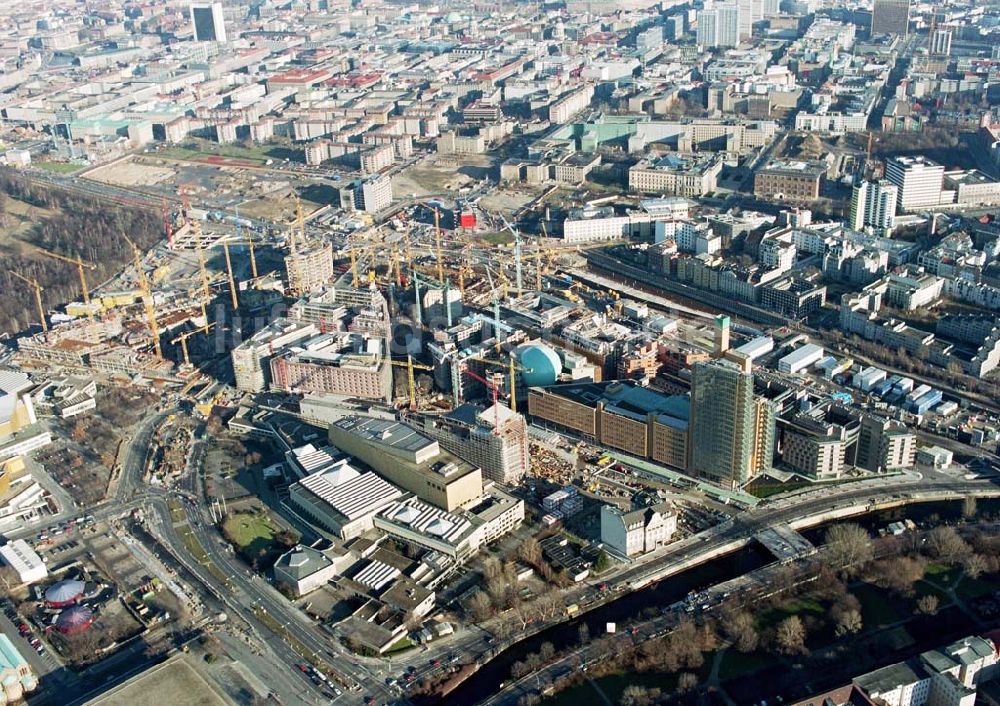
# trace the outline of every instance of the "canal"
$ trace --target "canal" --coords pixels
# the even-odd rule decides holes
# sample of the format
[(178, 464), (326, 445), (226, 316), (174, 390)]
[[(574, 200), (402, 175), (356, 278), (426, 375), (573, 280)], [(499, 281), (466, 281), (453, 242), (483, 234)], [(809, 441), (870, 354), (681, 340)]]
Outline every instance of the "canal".
[[(511, 666), (531, 652), (537, 652), (543, 642), (550, 642), (558, 651), (578, 643), (581, 624), (586, 624), (592, 637), (604, 633), (608, 622), (624, 624), (641, 618), (645, 607), (660, 610), (694, 592), (731, 579), (770, 563), (775, 559), (760, 545), (754, 541), (749, 546), (633, 592), (623, 594), (620, 598), (569, 621), (552, 626), (505, 649), (468, 678), (442, 701), (452, 706), (473, 706), (498, 691), (501, 683), (509, 679)], [(917, 523), (953, 521), (962, 517), (963, 503), (957, 500), (920, 503), (868, 513), (847, 519), (821, 524), (800, 532), (815, 544), (820, 544), (827, 527), (838, 522), (856, 522), (874, 533), (891, 522), (909, 519)], [(977, 514), (997, 514), (1000, 510), (1000, 499), (982, 499), (977, 502)]]

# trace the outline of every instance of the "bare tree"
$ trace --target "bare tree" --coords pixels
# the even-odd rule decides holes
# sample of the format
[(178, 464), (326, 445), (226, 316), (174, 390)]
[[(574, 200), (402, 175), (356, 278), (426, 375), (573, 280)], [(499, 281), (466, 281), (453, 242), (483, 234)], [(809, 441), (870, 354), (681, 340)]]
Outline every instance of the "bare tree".
[(860, 611), (852, 608), (841, 612), (836, 616), (835, 634), (839, 637), (860, 632), (863, 626), (862, 616)]
[(963, 562), (971, 551), (970, 547), (959, 535), (953, 527), (939, 526), (928, 532), (926, 545), (932, 557), (944, 561), (957, 564)]
[(740, 610), (727, 617), (723, 622), (723, 628), (726, 638), (741, 652), (752, 652), (757, 649), (760, 640), (753, 616), (749, 612)]
[(963, 561), (964, 574), (972, 579), (976, 579), (984, 573), (986, 569), (986, 561), (982, 555), (975, 553), (970, 553)]
[(469, 599), (469, 610), (473, 618), (477, 622), (483, 622), (490, 617), (492, 608), (492, 603), (488, 594), (482, 591), (478, 591)]
[(677, 688), (681, 693), (690, 691), (696, 688), (698, 684), (698, 678), (696, 674), (689, 672), (684, 672), (679, 675), (677, 684)]
[(534, 567), (539, 565), (542, 560), (542, 552), (538, 540), (533, 537), (529, 537), (528, 539), (521, 543), (518, 549), (518, 556), (520, 560)]
[(873, 549), (870, 537), (865, 529), (854, 523), (845, 523), (832, 526), (826, 533), (825, 546), (827, 559), (834, 568), (841, 571), (846, 575), (856, 575), (873, 557)]
[(937, 613), (939, 605), (939, 600), (937, 596), (933, 594), (928, 594), (919, 598), (916, 603), (917, 612), (926, 615), (934, 615)]
[(962, 514), (964, 518), (971, 519), (975, 517), (977, 513), (977, 501), (975, 496), (966, 496), (963, 501)]
[(924, 561), (913, 557), (900, 556), (879, 561), (873, 564), (871, 574), (875, 583), (900, 595), (909, 596), (913, 594), (915, 583), (923, 578), (925, 570)]
[(796, 615), (792, 615), (780, 622), (777, 626), (775, 633), (776, 645), (781, 653), (790, 655), (797, 654), (803, 654), (807, 652), (805, 645), (806, 631), (802, 620)]

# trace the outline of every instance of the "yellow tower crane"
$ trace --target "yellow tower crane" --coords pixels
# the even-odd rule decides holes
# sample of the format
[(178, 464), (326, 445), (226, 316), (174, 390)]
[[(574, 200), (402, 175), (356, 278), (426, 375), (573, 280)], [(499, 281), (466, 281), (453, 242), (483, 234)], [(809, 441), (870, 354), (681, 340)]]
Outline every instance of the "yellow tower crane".
[(535, 251), (534, 255), (535, 263), (535, 277), (536, 291), (542, 292), (543, 282), (542, 284), (543, 271), (543, 266), (541, 258), (541, 246), (538, 246)]
[(417, 407), (415, 377), (414, 370), (417, 369), (429, 371), (433, 371), (433, 367), (413, 362), (412, 355), (407, 355), (406, 361), (398, 360), (391, 360), (392, 365), (400, 367), (405, 367), (407, 370), (407, 377), (408, 391), (411, 411), (416, 411)]
[(162, 360), (162, 352), (160, 342), (160, 330), (156, 319), (155, 308), (151, 287), (142, 265), (142, 252), (128, 236), (122, 233), (123, 237), (133, 250), (134, 262), (140, 289), (143, 295), (143, 302), (148, 324), (150, 328), (156, 358)]
[(499, 254), (497, 259), (498, 273), (498, 278), (500, 281), (502, 296), (503, 300), (507, 300), (509, 296), (509, 292), (510, 280), (506, 272), (506, 261), (502, 254)]
[(183, 359), (185, 366), (191, 366), (187, 345), (187, 339), (199, 333), (208, 333), (217, 323), (212, 322), (193, 330), (182, 333), (170, 342), (175, 345), (180, 343), (182, 349)]
[(21, 280), (34, 289), (34, 296), (40, 319), (40, 324), (43, 332), (48, 332), (48, 327), (44, 307), (42, 301), (41, 293), (43, 289), (39, 284), (36, 279), (24, 276), (10, 269), (9, 274)]
[(402, 278), (401, 265), (399, 257), (399, 253), (397, 243), (392, 243), (390, 250), (390, 266), (388, 274), (388, 279), (392, 282), (394, 278), (397, 287), (402, 288)]
[(92, 317), (94, 313), (89, 310), (90, 300), (89, 291), (84, 269), (96, 269), (95, 265), (86, 262), (78, 255), (74, 258), (69, 257), (55, 253), (49, 251), (35, 246), (37, 251), (46, 256), (66, 263), (75, 266), (77, 269), (82, 291), (82, 296), (84, 303), (88, 308), (88, 316)]
[(224, 254), (227, 270), (228, 281), (233, 309), (235, 312), (238, 308), (238, 301), (236, 288), (232, 265), (229, 248), (227, 240), (223, 239), (223, 244)]
[(306, 241), (304, 219), (301, 200), (297, 194), (295, 195), (296, 209), (296, 218), (294, 226), (290, 230), (289, 246), (291, 254), (295, 254), (297, 249), (295, 237), (297, 231), (303, 245), (305, 245)]
[(439, 210), (435, 207), (434, 211), (435, 231), (436, 265), (437, 267), (437, 276), (439, 283), (444, 284), (444, 279), (443, 262), (442, 258), (440, 220)]
[(411, 230), (408, 226), (405, 232), (404, 248), (405, 246), (405, 257), (408, 270), (407, 269), (408, 276), (412, 276), (413, 268), (412, 239), (411, 241)]
[(255, 255), (255, 251), (254, 240), (251, 234), (248, 231), (247, 236), (247, 242), (248, 242), (252, 276), (255, 281), (258, 277), (258, 270)]
[(200, 303), (203, 318), (207, 322), (208, 319), (207, 314), (206, 305), (212, 298), (211, 294), (210, 279), (207, 270), (203, 246), (202, 245), (202, 232), (199, 220), (192, 219), (191, 224), (191, 228), (194, 233), (195, 247), (197, 253), (200, 275), (202, 286), (202, 299)]

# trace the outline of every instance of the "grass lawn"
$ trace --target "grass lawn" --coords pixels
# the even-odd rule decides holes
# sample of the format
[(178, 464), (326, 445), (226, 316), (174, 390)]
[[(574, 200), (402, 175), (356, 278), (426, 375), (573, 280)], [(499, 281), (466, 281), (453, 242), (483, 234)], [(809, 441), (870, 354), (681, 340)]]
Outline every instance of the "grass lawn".
[(396, 654), (407, 650), (415, 646), (413, 642), (409, 638), (404, 636), (390, 647), (385, 654)]
[(936, 562), (932, 562), (927, 565), (925, 573), (927, 577), (934, 581), (934, 583), (947, 588), (953, 587), (955, 583), (961, 575), (961, 569), (958, 567), (952, 567)]
[[(630, 674), (612, 675), (594, 680), (603, 692), (614, 705), (620, 703), (622, 695), (627, 686), (636, 685), (651, 688), (658, 688), (666, 694), (676, 689), (678, 674), (643, 673), (641, 674)], [(582, 704), (599, 704), (603, 702), (588, 681), (561, 692), (543, 701), (543, 703), (553, 706), (578, 706)]]
[(744, 653), (734, 649), (729, 649), (724, 653), (719, 672), (719, 679), (723, 681), (744, 675), (753, 673), (774, 663), (777, 658), (763, 651), (757, 651), (750, 653)]
[(237, 544), (241, 551), (251, 556), (256, 555), (261, 549), (266, 550), (274, 543), (275, 530), (266, 518), (255, 514), (236, 513), (227, 517), (224, 523), (224, 531), (227, 537)]
[(966, 600), (980, 598), (994, 593), (998, 588), (997, 583), (993, 580), (980, 577), (975, 579), (968, 577), (963, 577), (957, 587), (956, 592), (959, 597)]
[(928, 595), (935, 595), (939, 600), (939, 607), (944, 607), (950, 603), (950, 599), (946, 593), (936, 586), (930, 584), (924, 580), (920, 580), (915, 585), (916, 597), (919, 598)]
[(62, 174), (69, 174), (80, 170), (84, 167), (78, 164), (55, 162), (39, 162), (32, 165), (34, 166), (49, 171)]
[(773, 626), (793, 615), (801, 615), (810, 614), (821, 616), (826, 612), (822, 605), (817, 601), (807, 597), (787, 601), (780, 606), (758, 616), (757, 621), (758, 630), (762, 630)]
[(814, 484), (804, 481), (794, 482), (790, 482), (784, 483), (766, 483), (752, 484), (746, 490), (755, 497), (762, 499), (768, 498), (782, 493), (791, 492)]
[(890, 600), (886, 592), (871, 584), (863, 583), (861, 585), (850, 588), (851, 592), (861, 601), (863, 622), (866, 627), (873, 627), (890, 624), (902, 619), (907, 616), (901, 613), (896, 603)]
[(514, 242), (515, 238), (511, 233), (505, 231), (501, 232), (483, 234), (482, 240), (493, 245), (506, 245)]

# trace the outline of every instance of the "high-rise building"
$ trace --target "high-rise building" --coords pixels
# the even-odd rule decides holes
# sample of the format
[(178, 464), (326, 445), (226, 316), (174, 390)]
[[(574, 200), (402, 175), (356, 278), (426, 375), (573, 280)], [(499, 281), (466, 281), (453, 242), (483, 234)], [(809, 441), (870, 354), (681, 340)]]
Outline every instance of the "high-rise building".
[(874, 0), (874, 4), (872, 16), (871, 34), (875, 35), (882, 34), (895, 34), (903, 36), (908, 35), (910, 0)]
[(736, 0), (705, 9), (698, 14), (698, 25), (697, 42), (699, 46), (706, 48), (738, 46), (741, 39), (750, 37), (750, 27), (751, 11), (750, 0)]
[(718, 47), (734, 47), (739, 45), (742, 38), (750, 36), (750, 27), (749, 23), (750, 15), (749, 9), (744, 10), (743, 4), (747, 0), (739, 0), (739, 2), (726, 3), (719, 5), (717, 9), (718, 17)]
[(376, 213), (390, 206), (393, 198), (391, 180), (388, 176), (381, 176), (377, 175), (354, 181), (340, 189), (340, 204), (342, 209), (363, 211), (369, 213)]
[(886, 179), (898, 188), (897, 209), (903, 211), (936, 206), (940, 204), (944, 170), (943, 166), (921, 156), (902, 156), (889, 159), (886, 164)]
[(737, 19), (739, 40), (749, 40), (752, 35), (752, 25), (754, 21), (761, 19), (762, 8), (759, 0), (736, 0), (733, 4), (737, 6), (738, 17)]
[(698, 12), (697, 23), (697, 45), (704, 48), (710, 48), (718, 45), (718, 14), (716, 9), (710, 9)]
[(698, 364), (694, 367), (691, 393), (689, 459), (688, 470), (728, 487), (741, 487), (760, 472), (771, 466), (775, 439), (776, 411), (773, 404), (765, 398), (754, 396), (754, 374), (727, 359)]
[(723, 315), (719, 315), (715, 317), (714, 326), (714, 353), (715, 357), (720, 357), (728, 351), (730, 346), (730, 331), (731, 321), (729, 316)]
[(204, 41), (227, 42), (223, 13), (222, 2), (213, 3), (191, 3), (190, 8), (190, 14), (196, 41)]
[(930, 54), (933, 56), (950, 56), (952, 37), (952, 31), (949, 29), (936, 29), (933, 33), (930, 39)]
[(863, 230), (868, 228), (878, 231), (891, 230), (895, 224), (895, 213), (898, 195), (898, 188), (887, 180), (881, 180), (877, 182), (864, 181), (854, 187), (852, 195), (850, 215), (850, 225), (855, 230)]

